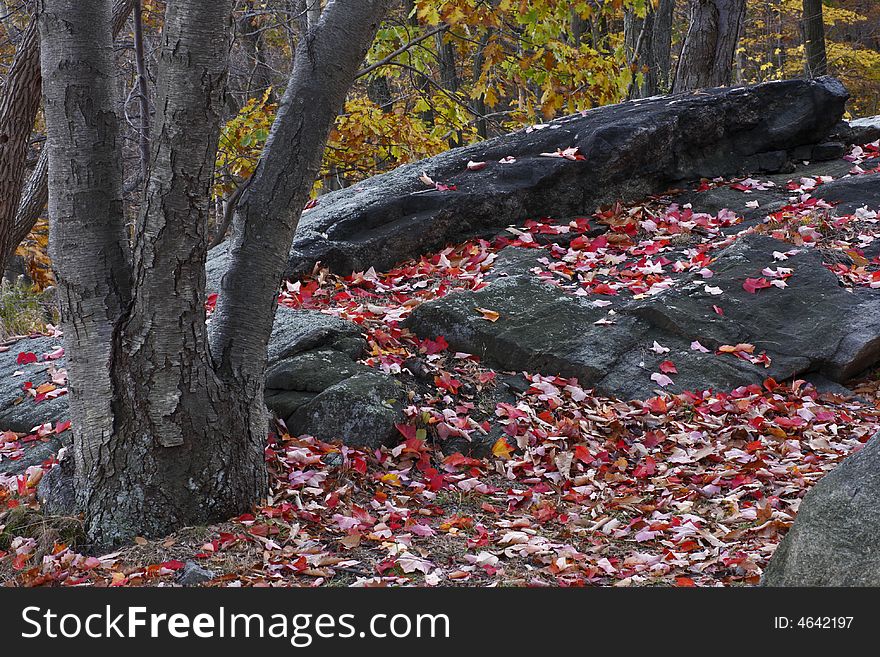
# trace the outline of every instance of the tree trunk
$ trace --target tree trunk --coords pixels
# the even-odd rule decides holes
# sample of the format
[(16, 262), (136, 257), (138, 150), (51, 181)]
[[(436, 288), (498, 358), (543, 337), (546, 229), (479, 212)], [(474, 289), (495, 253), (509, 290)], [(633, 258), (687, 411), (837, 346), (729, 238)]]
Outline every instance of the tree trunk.
[(659, 4), (655, 12), (652, 41), (653, 53), (652, 52), (657, 87), (656, 91), (660, 93), (666, 93), (670, 91), (672, 28), (676, 0), (659, 0)]
[(325, 6), (318, 30), (301, 39), (294, 57), (294, 66), (265, 149), (247, 191), (238, 205), (229, 246), (231, 259), (230, 267), (223, 279), (217, 307), (210, 326), (211, 351), (221, 376), (253, 388), (263, 385), (263, 371), (279, 288), (290, 244), (320, 165), (324, 145), (351, 83), (378, 28), (378, 24), (391, 0), (359, 0), (355, 2), (336, 1)]
[[(8, 74), (0, 104), (0, 272), (4, 272), (18, 245), (28, 234), (44, 209), (48, 196), (48, 155), (44, 150), (37, 165), (25, 182), (25, 163), (27, 147), (41, 99), (40, 47), (37, 36), (37, 21), (35, 17), (18, 43), (15, 60)], [(112, 23), (114, 36), (121, 30), (134, 4), (134, 0), (116, 0), (113, 9)]]
[[(624, 24), (625, 44), (628, 62), (634, 69), (634, 78), (628, 95), (632, 98), (644, 98), (669, 90), (669, 80), (671, 56), (671, 41), (672, 19), (675, 4), (675, 0), (661, 0), (656, 8), (649, 7), (645, 19), (639, 18), (632, 9), (625, 13)], [(641, 85), (636, 78), (640, 73), (643, 77)]]
[(689, 25), (683, 46), (673, 87), (673, 91), (677, 93), (701, 88), (730, 85), (732, 78), (734, 54), (745, 17), (745, 0), (690, 0)]
[(293, 71), (265, 150), (237, 214), (233, 261), (209, 333), (204, 305), (208, 207), (225, 87), (232, 0), (179, 0), (168, 5), (162, 39), (149, 180), (137, 224), (133, 261), (129, 263), (122, 213), (117, 124), (112, 101), (113, 74), (108, 1), (84, 4), (76, 0), (41, 0), (45, 8), (41, 19), (50, 173), (51, 246), (60, 287), (70, 390), (77, 508), (85, 514), (89, 538), (99, 545), (114, 545), (138, 535), (161, 536), (183, 525), (223, 520), (248, 510), (267, 493), (264, 453), (268, 419), (263, 397), (267, 346), (273, 324), (276, 296), (295, 227), (316, 175), (329, 131), (387, 6), (388, 0), (329, 1), (317, 28), (300, 40)]
[(827, 74), (827, 61), (825, 43), (822, 0), (803, 0), (803, 30), (806, 60), (805, 65), (807, 77), (819, 77)]
[(33, 17), (20, 40), (0, 98), (0, 272), (4, 271), (18, 243), (14, 238), (15, 217), (20, 201), (26, 170), (26, 162), (29, 142), (41, 100), (41, 87), (38, 22)]

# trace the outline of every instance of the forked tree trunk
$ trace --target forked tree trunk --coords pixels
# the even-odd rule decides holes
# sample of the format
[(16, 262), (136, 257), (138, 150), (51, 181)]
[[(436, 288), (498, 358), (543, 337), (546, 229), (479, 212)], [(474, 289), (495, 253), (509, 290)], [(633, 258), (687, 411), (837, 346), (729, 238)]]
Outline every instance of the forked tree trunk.
[(138, 535), (161, 536), (181, 526), (226, 519), (252, 507), (267, 491), (264, 451), (268, 420), (263, 398), (267, 346), (273, 322), (277, 291), (294, 229), (317, 172), (327, 135), (387, 6), (387, 0), (340, 0), (328, 3), (317, 27), (299, 42), (292, 75), (265, 150), (237, 218), (233, 260), (209, 334), (204, 310), (208, 203), (225, 85), (231, 0), (181, 0), (168, 4), (160, 60), (149, 182), (136, 229), (133, 263), (128, 262), (128, 244), (123, 230), (116, 121), (112, 108), (112, 67), (108, 1), (42, 0), (46, 10), (41, 21), (50, 165), (50, 206), (52, 249), (61, 290), (63, 327), (68, 358), (77, 505), (84, 512), (91, 540), (109, 546)]
[(690, 0), (689, 17), (689, 25), (680, 57), (673, 87), (673, 91), (677, 93), (702, 88), (730, 85), (732, 79), (734, 56), (744, 20), (746, 7), (745, 0)]

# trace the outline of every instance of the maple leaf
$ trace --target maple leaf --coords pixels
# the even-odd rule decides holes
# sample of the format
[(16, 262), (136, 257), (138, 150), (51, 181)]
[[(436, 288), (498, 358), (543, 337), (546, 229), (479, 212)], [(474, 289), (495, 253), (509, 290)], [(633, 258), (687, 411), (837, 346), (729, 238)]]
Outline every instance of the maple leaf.
[(482, 318), (486, 320), (494, 323), (500, 318), (500, 314), (493, 310), (478, 307), (476, 308), (477, 312), (481, 314)]
[(743, 289), (752, 294), (755, 294), (757, 290), (771, 287), (771, 283), (767, 279), (762, 277), (763, 278), (747, 278), (743, 284)]
[(503, 436), (502, 438), (497, 439), (492, 448), (492, 454), (497, 457), (505, 460), (510, 459), (513, 449)]
[(659, 368), (662, 373), (669, 374), (677, 374), (678, 370), (672, 361), (666, 360), (660, 363)]
[(29, 364), (38, 362), (38, 359), (35, 353), (31, 352), (20, 352), (15, 362), (20, 365)]
[(673, 383), (672, 379), (664, 374), (660, 373), (653, 373), (650, 378), (663, 388)]

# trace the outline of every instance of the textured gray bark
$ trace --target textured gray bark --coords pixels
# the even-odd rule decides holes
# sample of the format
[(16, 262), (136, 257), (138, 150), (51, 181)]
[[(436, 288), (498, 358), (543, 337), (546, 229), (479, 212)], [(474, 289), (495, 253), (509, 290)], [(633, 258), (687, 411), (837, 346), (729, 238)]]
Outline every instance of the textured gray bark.
[(182, 525), (227, 519), (252, 507), (267, 492), (264, 453), (267, 419), (263, 396), (268, 338), (271, 332), (277, 291), (295, 225), (312, 185), (330, 127), (372, 39), (387, 2), (329, 2), (316, 29), (301, 40), (287, 93), (237, 222), (236, 264), (225, 280), (230, 293), (213, 318), (210, 348), (204, 304), (208, 206), (224, 96), (232, 0), (180, 0), (167, 6), (160, 59), (149, 179), (136, 228), (132, 265), (123, 228), (116, 121), (111, 104), (112, 53), (109, 1), (82, 6), (75, 0), (45, 0), (41, 22), (49, 149), (51, 246), (62, 296), (62, 315), (71, 391), (77, 507), (85, 514), (89, 536), (97, 544), (112, 545), (137, 535), (160, 536)]
[[(26, 146), (33, 127), (41, 96), (41, 79), (38, 41), (36, 37), (37, 23), (34, 19), (26, 32), (33, 30), (32, 38), (27, 35), (17, 43), (16, 65), (10, 70), (0, 103), (0, 134), (6, 135), (10, 142), (0, 145), (0, 271), (5, 271), (9, 261), (17, 246), (28, 234), (44, 209), (48, 198), (48, 154), (44, 151), (28, 178), (24, 181)], [(113, 35), (117, 35), (122, 28), (135, 0), (116, 0), (113, 7)]]
[(803, 30), (806, 59), (805, 64), (807, 77), (818, 77), (827, 74), (827, 61), (823, 17), (822, 0), (803, 0)]
[(661, 0), (656, 7), (649, 7), (645, 19), (640, 18), (631, 10), (626, 13), (624, 22), (625, 42), (628, 60), (636, 67), (636, 73), (643, 73), (643, 80), (640, 85), (634, 80), (629, 93), (631, 98), (652, 96), (669, 90), (671, 51), (671, 39), (672, 17), (676, 0)]
[(300, 41), (294, 57), (294, 66), (265, 150), (247, 191), (238, 205), (229, 247), (231, 265), (224, 277), (210, 335), (211, 352), (223, 377), (242, 378), (249, 387), (262, 386), (266, 347), (270, 336), (278, 289), (286, 264), (287, 252), (320, 164), (323, 147), (334, 119), (341, 108), (348, 88), (378, 28), (379, 21), (391, 0), (360, 0), (354, 3), (337, 0), (325, 6), (318, 28)]
[(114, 432), (114, 392), (116, 387), (112, 372), (117, 325), (130, 296), (130, 266), (124, 228), (117, 124), (113, 101), (113, 54), (110, 4), (104, 1), (82, 5), (75, 0), (47, 0), (41, 2), (40, 33), (46, 119), (49, 130), (47, 143), (50, 165), (49, 181), (50, 247), (61, 299), (61, 325), (70, 348), (67, 358), (71, 414), (75, 419), (73, 444), (78, 488), (87, 496), (91, 471)]
[(26, 172), (25, 165), (30, 136), (33, 128), (40, 102), (40, 67), (37, 19), (33, 19), (22, 34), (0, 98), (0, 272), (5, 271), (8, 261), (18, 242), (13, 243), (14, 225)]
[(746, 7), (745, 0), (690, 0), (689, 15), (689, 25), (683, 46), (673, 87), (673, 91), (677, 93), (702, 88), (730, 85), (732, 78), (734, 54), (744, 21)]

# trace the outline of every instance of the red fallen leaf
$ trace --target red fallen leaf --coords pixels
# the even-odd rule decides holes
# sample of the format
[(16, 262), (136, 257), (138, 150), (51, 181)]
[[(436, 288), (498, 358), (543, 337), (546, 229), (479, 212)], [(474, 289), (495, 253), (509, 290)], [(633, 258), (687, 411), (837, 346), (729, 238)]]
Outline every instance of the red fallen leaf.
[(447, 391), (452, 394), (456, 394), (461, 384), (459, 381), (452, 377), (449, 373), (444, 371), (439, 375), (434, 377), (434, 382), (437, 387)]
[(159, 567), (171, 570), (178, 570), (183, 569), (185, 565), (183, 561), (177, 560), (172, 560), (161, 563)]
[(591, 464), (594, 460), (587, 447), (583, 445), (577, 445), (574, 449), (574, 457), (585, 464)]
[(456, 452), (446, 457), (443, 461), (444, 465), (454, 468), (463, 467), (469, 467), (478, 466), (482, 464), (481, 460), (466, 456), (458, 452)]
[(351, 459), (352, 468), (357, 472), (361, 474), (366, 474), (367, 470), (367, 464), (366, 460), (361, 457), (356, 456)]
[(57, 422), (54, 431), (55, 435), (62, 433), (70, 428), (71, 424), (71, 421), (66, 421), (62, 422)]
[(19, 352), (16, 363), (20, 365), (35, 363), (39, 361), (35, 353), (31, 352)]
[(421, 342), (419, 350), (429, 355), (432, 355), (448, 349), (449, 345), (443, 336), (438, 336), (436, 340), (426, 339)]
[(763, 278), (747, 278), (743, 284), (743, 287), (748, 293), (755, 294), (757, 290), (771, 287), (771, 283), (767, 279), (762, 277)]
[(483, 169), (487, 166), (486, 162), (469, 161), (467, 164), (467, 169), (470, 171), (479, 171)]
[(763, 443), (759, 440), (756, 440), (749, 443), (745, 446), (745, 450), (750, 453), (757, 451), (763, 447)]
[(397, 423), (395, 423), (395, 426), (402, 435), (408, 440), (415, 440), (417, 428), (413, 425), (408, 425)]
[(675, 581), (676, 581), (676, 586), (681, 587), (696, 587), (695, 581), (688, 577), (677, 577)]
[(213, 311), (215, 308), (218, 297), (218, 293), (210, 293), (207, 298), (205, 305), (208, 310)]
[(310, 199), (305, 205), (303, 209), (304, 211), (312, 209), (318, 205), (319, 201), (316, 197), (315, 199)]
[(660, 371), (667, 374), (677, 374), (678, 370), (672, 361), (666, 360), (661, 362), (659, 366)]
[(636, 467), (633, 473), (636, 478), (647, 478), (656, 473), (656, 461), (651, 457), (649, 456), (645, 458), (643, 463)]
[(668, 406), (666, 402), (665, 398), (657, 396), (647, 400), (646, 404), (651, 411), (656, 414), (665, 414), (668, 410)]
[(13, 559), (12, 566), (14, 570), (19, 571), (24, 569), (30, 556), (29, 554), (19, 554)]
[(779, 384), (771, 377), (768, 377), (764, 380), (763, 385), (767, 390), (771, 392), (778, 388)]

